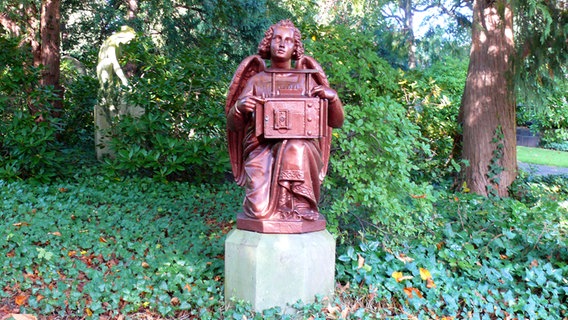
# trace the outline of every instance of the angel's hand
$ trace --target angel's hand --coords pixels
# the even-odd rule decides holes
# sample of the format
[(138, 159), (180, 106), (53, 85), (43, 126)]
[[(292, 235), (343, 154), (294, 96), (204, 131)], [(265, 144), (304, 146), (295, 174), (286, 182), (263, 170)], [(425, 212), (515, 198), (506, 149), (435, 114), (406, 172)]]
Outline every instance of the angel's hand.
[(334, 90), (328, 87), (322, 85), (318, 85), (311, 90), (311, 95), (314, 96), (318, 96), (319, 98), (326, 99), (330, 101), (334, 101), (337, 100), (337, 92)]
[(255, 96), (245, 96), (237, 101), (237, 103), (235, 107), (237, 112), (242, 113), (250, 113), (255, 111), (257, 103), (258, 104), (262, 104), (265, 102), (262, 98)]

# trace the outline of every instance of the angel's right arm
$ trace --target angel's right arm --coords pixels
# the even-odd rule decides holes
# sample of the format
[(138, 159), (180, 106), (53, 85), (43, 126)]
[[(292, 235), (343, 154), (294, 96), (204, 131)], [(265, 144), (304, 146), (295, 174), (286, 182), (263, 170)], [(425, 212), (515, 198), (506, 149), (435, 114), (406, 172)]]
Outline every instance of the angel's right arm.
[(249, 80), (246, 86), (241, 93), (238, 98), (230, 109), (227, 115), (227, 120), (228, 128), (233, 131), (236, 131), (244, 129), (251, 117), (251, 113), (243, 112), (242, 108), (239, 108), (239, 104), (241, 103), (242, 99), (248, 96), (252, 96), (254, 92), (254, 88), (253, 81)]

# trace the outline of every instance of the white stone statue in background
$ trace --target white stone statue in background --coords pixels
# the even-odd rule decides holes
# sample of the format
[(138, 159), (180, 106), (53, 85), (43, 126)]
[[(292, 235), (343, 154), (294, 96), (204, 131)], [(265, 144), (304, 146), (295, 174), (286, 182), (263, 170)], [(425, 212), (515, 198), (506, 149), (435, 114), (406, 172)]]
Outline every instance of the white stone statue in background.
[(104, 41), (99, 51), (96, 71), (100, 86), (99, 95), (99, 102), (95, 107), (94, 113), (95, 125), (95, 142), (97, 159), (101, 160), (104, 155), (114, 156), (109, 147), (109, 140), (108, 135), (113, 119), (119, 116), (127, 114), (137, 117), (143, 114), (144, 110), (140, 107), (127, 105), (122, 97), (122, 93), (125, 88), (130, 87), (128, 80), (121, 67), (118, 60), (120, 56), (121, 46), (130, 42), (137, 36), (133, 28), (127, 26), (123, 26), (120, 31), (113, 34)]

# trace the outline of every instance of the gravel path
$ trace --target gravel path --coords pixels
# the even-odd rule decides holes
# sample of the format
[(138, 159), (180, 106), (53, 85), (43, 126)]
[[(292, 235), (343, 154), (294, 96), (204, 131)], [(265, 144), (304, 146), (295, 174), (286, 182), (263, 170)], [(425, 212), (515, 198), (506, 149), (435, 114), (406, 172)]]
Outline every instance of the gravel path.
[(530, 164), (518, 162), (519, 169), (521, 169), (530, 173), (536, 174), (539, 175), (568, 175), (568, 168), (560, 167), (547, 166), (541, 165)]

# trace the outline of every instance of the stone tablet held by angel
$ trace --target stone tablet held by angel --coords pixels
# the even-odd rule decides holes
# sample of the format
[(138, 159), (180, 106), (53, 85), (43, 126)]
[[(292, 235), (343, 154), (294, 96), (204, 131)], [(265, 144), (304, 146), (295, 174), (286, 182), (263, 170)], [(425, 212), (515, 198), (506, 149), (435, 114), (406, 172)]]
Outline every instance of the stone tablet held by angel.
[[(298, 233), (325, 230), (325, 220), (319, 213), (320, 186), (326, 174), (330, 154), (331, 130), (342, 126), (344, 119), (344, 110), (336, 91), (332, 89), (322, 68), (314, 58), (305, 55), (300, 32), (290, 20), (283, 20), (270, 27), (258, 47), (258, 54), (250, 56), (241, 62), (230, 85), (225, 107), (229, 149), (233, 175), (237, 183), (245, 188), (244, 211), (237, 219), (237, 228), (266, 233)], [(268, 67), (265, 60), (271, 61)]]

